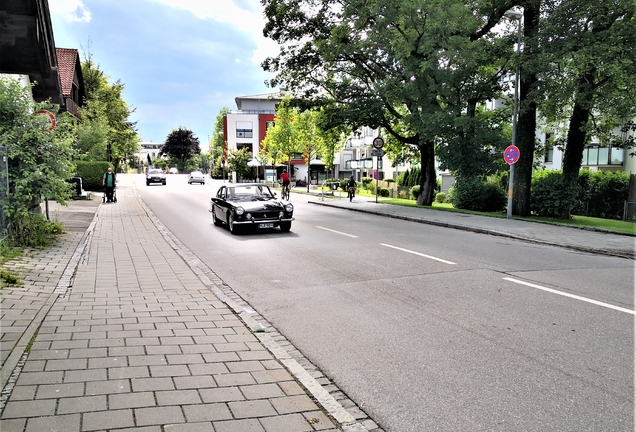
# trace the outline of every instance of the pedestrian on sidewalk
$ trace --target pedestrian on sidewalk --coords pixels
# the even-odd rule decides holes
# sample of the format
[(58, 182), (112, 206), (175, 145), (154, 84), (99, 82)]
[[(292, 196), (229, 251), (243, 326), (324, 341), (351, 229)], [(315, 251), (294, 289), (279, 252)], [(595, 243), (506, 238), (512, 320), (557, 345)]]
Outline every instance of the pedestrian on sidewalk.
[(113, 172), (110, 166), (105, 174), (104, 172), (102, 184), (104, 186), (107, 199), (107, 202), (113, 202), (113, 195), (115, 187), (117, 182), (116, 178), (116, 174)]

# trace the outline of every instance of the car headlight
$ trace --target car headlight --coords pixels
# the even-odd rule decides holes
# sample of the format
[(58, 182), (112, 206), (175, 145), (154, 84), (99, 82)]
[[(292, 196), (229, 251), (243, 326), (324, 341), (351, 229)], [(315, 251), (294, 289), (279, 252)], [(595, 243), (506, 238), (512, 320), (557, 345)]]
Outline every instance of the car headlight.
[(243, 215), (245, 211), (242, 207), (238, 207), (235, 209), (235, 213), (240, 216), (241, 215)]
[(286, 209), (284, 210), (290, 213), (293, 212), (293, 205), (291, 203), (287, 203), (284, 208)]

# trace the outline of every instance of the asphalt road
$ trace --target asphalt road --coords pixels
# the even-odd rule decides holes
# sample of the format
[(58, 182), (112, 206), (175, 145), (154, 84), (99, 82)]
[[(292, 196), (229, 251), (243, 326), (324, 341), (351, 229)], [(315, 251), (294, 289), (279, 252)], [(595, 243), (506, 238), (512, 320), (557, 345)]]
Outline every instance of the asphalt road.
[(311, 205), (304, 196), (292, 195), (296, 219), (289, 234), (275, 231), (234, 236), (225, 228), (214, 227), (208, 212), (209, 200), (220, 182), (188, 186), (184, 175), (168, 176), (168, 185), (145, 186), (142, 176), (136, 186), (141, 197), (167, 228), (340, 387), (386, 431), (625, 431), (634, 429), (634, 316), (624, 309), (634, 309), (634, 261), (582, 253), (501, 238)]

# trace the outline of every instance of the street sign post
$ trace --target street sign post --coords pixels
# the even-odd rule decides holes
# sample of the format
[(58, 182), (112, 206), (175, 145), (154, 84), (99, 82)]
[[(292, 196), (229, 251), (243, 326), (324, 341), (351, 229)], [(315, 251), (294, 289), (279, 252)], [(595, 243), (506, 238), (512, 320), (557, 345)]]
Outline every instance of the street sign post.
[(376, 137), (373, 142), (373, 146), (374, 148), (371, 153), (372, 156), (376, 156), (376, 168), (375, 172), (376, 184), (376, 204), (378, 201), (378, 196), (379, 174), (379, 160), (385, 155), (385, 151), (381, 150), (384, 144), (384, 140), (380, 137)]
[(508, 196), (507, 215), (507, 219), (511, 219), (512, 217), (513, 186), (514, 178), (514, 166), (518, 161), (520, 157), (520, 150), (515, 145), (511, 145), (506, 148), (503, 155), (505, 160), (510, 166), (509, 183)]

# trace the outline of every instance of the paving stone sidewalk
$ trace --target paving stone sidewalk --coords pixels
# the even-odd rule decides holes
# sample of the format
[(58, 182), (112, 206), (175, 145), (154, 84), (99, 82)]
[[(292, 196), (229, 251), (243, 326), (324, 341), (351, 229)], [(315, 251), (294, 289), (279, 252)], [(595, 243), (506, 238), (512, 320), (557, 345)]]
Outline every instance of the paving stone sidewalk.
[(22, 287), (2, 288), (2, 412), (0, 428), (3, 432), (78, 431), (141, 431), (145, 432), (206, 431), (218, 432), (329, 431), (359, 432), (368, 430), (323, 389), (310, 374), (275, 341), (226, 297), (220, 283), (198, 270), (153, 221), (131, 188), (118, 190), (118, 204), (101, 204), (88, 230), (66, 233), (57, 248), (34, 252), (14, 266), (23, 266), (26, 276)]

